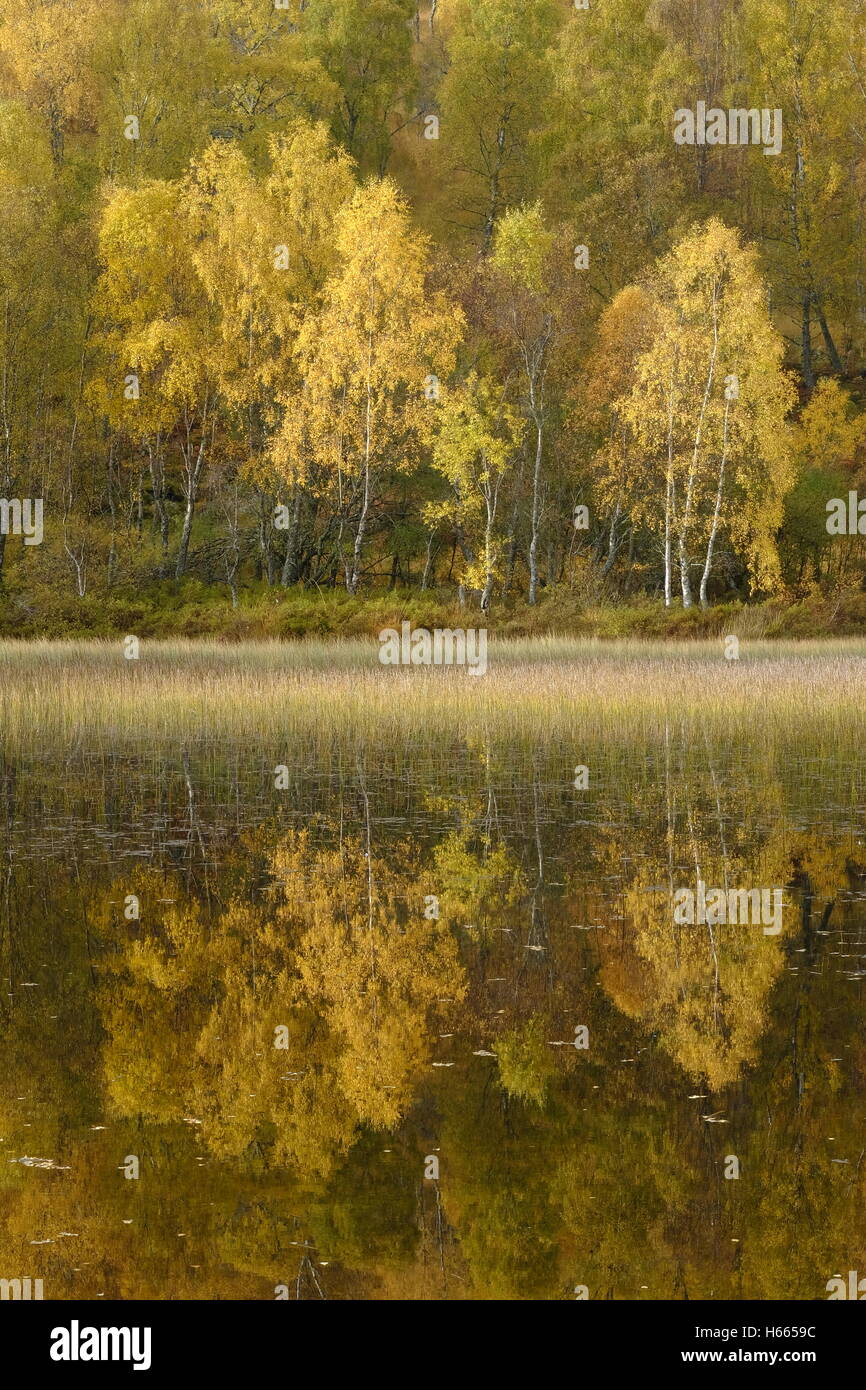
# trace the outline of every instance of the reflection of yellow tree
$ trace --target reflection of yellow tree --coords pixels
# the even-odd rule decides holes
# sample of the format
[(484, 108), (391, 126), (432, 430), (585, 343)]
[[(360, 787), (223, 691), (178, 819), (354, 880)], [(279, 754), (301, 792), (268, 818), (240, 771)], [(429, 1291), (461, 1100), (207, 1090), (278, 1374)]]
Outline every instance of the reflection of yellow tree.
[[(676, 928), (672, 920), (672, 905), (668, 895), (649, 892), (638, 883), (625, 893), (626, 910), (635, 926), (637, 951), (648, 967), (649, 1009), (653, 1024), (660, 1029), (663, 1042), (690, 1075), (704, 1076), (714, 1090), (736, 1078), (744, 1064), (753, 1061), (767, 1022), (767, 998), (784, 965), (782, 938), (765, 938), (759, 927), (698, 924)], [(751, 882), (774, 882), (758, 876)]]
[[(309, 1172), (328, 1172), (335, 1158), (348, 1150), (356, 1118), (332, 1077), (331, 1048), (304, 1005), (295, 963), (297, 935), (281, 910), (234, 900), (221, 915), (209, 949), (215, 996), (194, 1046), (196, 1061), (192, 1104), (211, 1152), (221, 1157), (241, 1156), (250, 1148), (268, 1150), (272, 1161), (279, 1164), (297, 1163)], [(284, 1030), (285, 1048), (275, 1048), (277, 1028)]]
[(468, 741), (473, 766), (482, 770), (483, 784), (470, 796), (429, 795), (425, 798), (427, 809), (455, 825), (434, 848), (428, 892), (436, 894), (444, 917), (455, 927), (471, 927), (475, 940), (487, 941), (495, 930), (503, 928), (505, 915), (525, 899), (527, 891), (525, 877), (519, 861), (500, 836), (496, 800), (496, 783), (510, 771), (498, 760), (502, 755), (486, 733), (476, 735)]
[(391, 846), (387, 860), (374, 860), (358, 841), (345, 841), (334, 850), (316, 850), (305, 831), (288, 837), (274, 853), (273, 868), (279, 878), (304, 885), (299, 898), (284, 909), (300, 933), (297, 962), (305, 1002), (320, 1014), (338, 1047), (335, 1068), (342, 1092), (361, 1120), (383, 1129), (397, 1123), (411, 1098), (412, 1087), (432, 1055), (427, 1017), (443, 996), (460, 1002), (466, 990), (455, 942), (445, 926), (425, 916), (424, 896), (411, 850), (404, 844)]
[(511, 1097), (543, 1106), (550, 1081), (558, 1072), (548, 1041), (544, 1018), (535, 1015), (521, 1028), (512, 1029), (496, 1040), (495, 1049), (498, 1059), (500, 1084)]
[[(102, 1056), (107, 1093), (118, 1115), (140, 1115), (161, 1121), (179, 1118), (191, 1080), (192, 1039), (204, 1016), (205, 1000), (210, 987), (207, 954), (207, 926), (200, 903), (187, 895), (178, 879), (151, 870), (139, 869), (126, 881), (112, 885), (96, 910), (96, 924), (101, 933), (104, 950), (99, 987), (100, 1006), (107, 1039)], [(139, 919), (126, 920), (122, 907), (129, 894), (139, 900)]]
[(601, 937), (602, 979), (625, 1011), (657, 1028), (663, 1044), (691, 1077), (704, 1077), (714, 1090), (737, 1078), (744, 1066), (755, 1061), (766, 1025), (769, 994), (784, 968), (786, 939), (796, 927), (789, 893), (785, 892), (781, 935), (765, 936), (760, 922), (750, 925), (704, 922), (678, 924), (674, 917), (675, 891), (686, 887), (696, 894), (698, 881), (720, 889), (787, 888), (794, 870), (788, 841), (759, 829), (757, 811), (767, 812), (779, 789), (770, 783), (761, 806), (752, 808), (753, 820), (727, 798), (712, 767), (702, 796), (681, 779), (667, 779), (659, 818), (667, 825), (664, 839), (630, 825), (628, 851), (615, 829), (609, 830), (605, 856), (612, 862), (624, 863), (627, 852), (635, 866), (623, 890), (625, 925), (623, 933), (604, 932)]
[(446, 925), (425, 916), (424, 896), (410, 846), (393, 845), (386, 860), (370, 855), (359, 840), (346, 839), (326, 850), (306, 832), (290, 833), (271, 852), (270, 867), (277, 886), (265, 905), (233, 900), (212, 924), (194, 898), (186, 898), (174, 881), (143, 871), (123, 890), (137, 892), (142, 904), (140, 921), (118, 925), (119, 887), (110, 888), (101, 916), (108, 942), (100, 988), (106, 1032), (105, 1069), (109, 1094), (119, 1113), (200, 1121), (210, 1150), (222, 1156), (269, 1151), (277, 1163), (296, 1162), (309, 1171), (329, 1171), (335, 1157), (348, 1151), (359, 1125), (392, 1128), (403, 1117), (431, 1057), (430, 1017), (442, 997), (460, 1004), (466, 987), (455, 944)]
[(472, 848), (476, 837), (471, 827), (463, 826), (445, 837), (434, 849), (435, 883), (443, 914), (455, 924), (471, 926), (483, 937), (495, 926), (501, 926), (504, 910), (514, 906), (526, 892), (520, 868), (504, 844), (493, 845), (488, 837), (483, 837), (478, 848)]
[[(275, 1281), (293, 1283), (308, 1250), (330, 1262), (320, 1273), (328, 1296), (566, 1298), (580, 1281), (594, 1297), (824, 1297), (827, 1278), (866, 1266), (859, 1216), (864, 1197), (863, 1124), (866, 1058), (859, 1031), (863, 932), (862, 873), (846, 834), (773, 832), (773, 793), (756, 791), (754, 819), (720, 787), (721, 814), (712, 795), (681, 798), (660, 845), (652, 786), (634, 803), (650, 814), (610, 840), (586, 875), (593, 891), (549, 904), (545, 955), (527, 952), (518, 929), (528, 907), (516, 855), (500, 846), (494, 809), (462, 813), (428, 864), (406, 843), (366, 856), (368, 840), (341, 838), (337, 824), (316, 821), (306, 836), (256, 832), (237, 859), (222, 855), (224, 900), (209, 910), (179, 876), (142, 869), (114, 884), (57, 883), (54, 864), (19, 866), (31, 893), (11, 893), (3, 959), (17, 986), (0, 1011), (7, 1082), (0, 1111), (0, 1256), (6, 1268), (44, 1277), (51, 1296), (199, 1297), (205, 1285), (223, 1297), (270, 1297)], [(668, 869), (685, 885), (698, 856), (704, 882), (793, 882), (782, 939), (748, 927), (715, 934), (720, 978), (705, 929), (679, 928), (679, 951), (669, 906)], [(701, 1122), (710, 1105), (689, 1101), (679, 1068), (731, 1080), (711, 1105), (729, 1121), (720, 1129)], [(435, 1035), (437, 1001), (447, 999), (454, 1069), (432, 1071), (426, 1037)], [(599, 886), (629, 855), (622, 926)], [(589, 1026), (590, 1052), (549, 1047), (579, 1020)], [(473, 922), (464, 975), (448, 932)], [(52, 1155), (62, 1168), (47, 1172), (8, 1161), (23, 1153)], [(127, 1183), (118, 1165), (128, 1152), (141, 1156), (142, 1180)], [(423, 1156), (435, 1150), (442, 1158), (441, 1182), (423, 1182)], [(740, 1157), (740, 1181), (723, 1180), (725, 1154)], [(140, 896), (140, 920), (124, 919), (125, 896)], [(251, 892), (268, 867), (276, 884), (268, 896)], [(425, 895), (439, 895), (440, 919), (425, 917)], [(568, 929), (572, 922), (607, 923), (601, 932)], [(287, 1028), (287, 1051), (274, 1048), (275, 1027)], [(381, 1136), (385, 1107), (396, 1133)], [(594, 988), (598, 951), (604, 990)], [(387, 1012), (398, 1024), (375, 1033)], [(84, 916), (87, 933), (65, 930)], [(471, 1056), (479, 1043), (496, 1057)], [(300, 1296), (319, 1297), (308, 1279)], [(32, 912), (34, 893), (49, 911)]]
[[(831, 842), (819, 833), (802, 832), (792, 840), (791, 853), (797, 871), (803, 934), (777, 1001), (778, 1025), (769, 1038), (765, 1057), (753, 1083), (771, 1123), (755, 1126), (744, 1149), (744, 1170), (754, 1178), (742, 1191), (744, 1206), (740, 1227), (761, 1237), (742, 1243), (741, 1286), (747, 1296), (771, 1298), (826, 1298), (826, 1281), (837, 1274), (846, 1279), (848, 1269), (866, 1269), (866, 1244), (861, 1216), (866, 1189), (863, 1135), (866, 1053), (863, 1046), (862, 1001), (856, 967), (862, 958), (864, 938), (861, 874), (849, 857), (850, 845)], [(853, 979), (843, 978), (854, 963)]]

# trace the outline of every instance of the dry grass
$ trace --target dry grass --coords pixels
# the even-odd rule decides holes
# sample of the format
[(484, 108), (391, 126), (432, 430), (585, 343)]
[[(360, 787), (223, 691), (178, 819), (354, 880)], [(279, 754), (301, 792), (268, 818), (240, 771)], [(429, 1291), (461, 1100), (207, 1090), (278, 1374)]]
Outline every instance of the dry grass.
[(849, 734), (861, 718), (866, 680), (866, 640), (801, 643), (761, 642), (742, 644), (740, 661), (725, 660), (722, 643), (610, 643), (562, 638), (491, 640), (486, 677), (448, 668), (394, 668), (379, 666), (375, 641), (226, 644), (188, 641), (144, 642), (139, 661), (126, 660), (120, 642), (0, 642), (0, 726), (5, 747), (73, 745), (80, 742), (127, 743), (218, 739), (268, 741), (297, 734), (377, 739), (497, 733), (512, 736), (627, 735), (630, 730), (661, 728), (673, 721), (760, 739), (775, 730)]

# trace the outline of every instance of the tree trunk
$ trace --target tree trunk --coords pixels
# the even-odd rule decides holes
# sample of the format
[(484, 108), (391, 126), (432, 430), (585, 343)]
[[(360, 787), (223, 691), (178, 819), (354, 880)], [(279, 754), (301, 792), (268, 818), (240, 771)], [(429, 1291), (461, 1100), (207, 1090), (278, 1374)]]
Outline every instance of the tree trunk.
[(187, 567), (189, 545), (196, 499), (194, 493), (191, 489), (187, 497), (187, 501), (175, 573), (176, 579), (180, 580), (183, 576)]
[(669, 609), (672, 605), (672, 554), (671, 541), (672, 519), (672, 477), (669, 470), (666, 485), (665, 531), (664, 536), (664, 589), (665, 607)]
[(288, 587), (295, 579), (295, 564), (297, 548), (297, 540), (299, 525), (301, 493), (297, 483), (293, 484), (292, 511), (290, 526), (287, 534), (286, 551), (280, 579), (282, 587)]
[(829, 328), (819, 300), (813, 295), (812, 301), (832, 368), (835, 374), (843, 376), (843, 366)]
[(157, 516), (162, 548), (162, 562), (160, 570), (160, 578), (163, 574), (167, 556), (169, 540), (169, 522), (165, 502), (164, 468), (158, 440), (155, 448), (148, 444), (149, 469), (155, 509)]
[(717, 285), (714, 292), (713, 346), (710, 359), (701, 408), (695, 434), (692, 459), (684, 502), (682, 523), (679, 529), (678, 550), (682, 598), (684, 608), (692, 607), (693, 599), (689, 571), (689, 562), (687, 548), (694, 486), (703, 435), (703, 429), (706, 412), (713, 384), (718, 347), (717, 305), (715, 299)]
[(674, 388), (678, 356), (675, 352), (671, 362), (671, 371), (669, 387), (667, 444), (668, 454), (666, 482), (664, 560), (665, 572), (665, 606), (669, 609), (672, 605), (672, 557), (671, 548), (674, 519), (674, 453), (673, 434)]
[(186, 507), (175, 576), (178, 580), (182, 578), (186, 570), (190, 538), (200, 479), (204, 461), (205, 446), (204, 431), (206, 422), (202, 419), (202, 436), (193, 466), (191, 459), (191, 449), (187, 440), (187, 452), (185, 456), (186, 480)]
[(351, 568), (347, 588), (349, 593), (353, 596), (357, 594), (360, 578), (363, 541), (365, 537), (369, 507), (369, 469), (365, 464), (365, 477), (362, 507), (355, 535)]
[(532, 605), (536, 604), (538, 581), (537, 552), (540, 517), (540, 488), (543, 447), (543, 430), (540, 415), (536, 415), (535, 421), (537, 434), (535, 462), (533, 480), (533, 497), (531, 521), (531, 536), (529, 550), (529, 567), (530, 577), (528, 603)]
[(351, 573), (348, 586), (349, 593), (354, 597), (357, 593), (360, 577), (362, 550), (368, 518), (370, 498), (370, 466), (372, 443), (372, 398), (371, 377), (373, 349), (372, 344), (372, 336), (368, 336), (368, 365), (366, 395), (365, 439), (364, 458), (364, 486), (362, 506), (355, 537)]
[(494, 517), (494, 511), (491, 498), (486, 497), (485, 558), (485, 580), (480, 603), (481, 610), (485, 614), (489, 611), (494, 580), (493, 569), (492, 536)]
[(605, 578), (610, 573), (616, 558), (619, 548), (617, 540), (617, 527), (621, 514), (621, 504), (617, 501), (610, 526), (607, 558), (602, 573)]
[(425, 562), (420, 587), (422, 592), (427, 590), (430, 572), (432, 567), (433, 547), (436, 531), (431, 531), (428, 535), (428, 539), (426, 547)]
[(678, 554), (682, 599), (684, 608), (690, 608), (693, 603), (693, 598), (689, 573), (689, 562), (686, 547), (685, 534), (681, 531), (678, 543)]
[(708, 607), (707, 590), (711, 571), (713, 552), (717, 533), (723, 494), (726, 462), (729, 408), (731, 404), (726, 401), (724, 417), (722, 450), (721, 454), (717, 493), (712, 524), (708, 542), (705, 563), (700, 585), (700, 601), (702, 608)]
[(276, 580), (276, 556), (273, 545), (273, 500), (268, 498), (266, 494), (256, 489), (259, 506), (258, 528), (260, 553), (262, 557), (264, 574), (268, 587), (273, 587)]
[(485, 257), (490, 248), (500, 200), (500, 187), (501, 171), (505, 147), (506, 131), (504, 122), (507, 118), (503, 117), (500, 122), (496, 141), (498, 153), (495, 164), (491, 172), (489, 182), (489, 195), (488, 208), (484, 223), (482, 247)]
[(808, 390), (812, 390), (815, 385), (811, 338), (810, 308), (811, 304), (811, 292), (808, 288), (804, 293), (802, 306), (801, 348), (803, 381)]

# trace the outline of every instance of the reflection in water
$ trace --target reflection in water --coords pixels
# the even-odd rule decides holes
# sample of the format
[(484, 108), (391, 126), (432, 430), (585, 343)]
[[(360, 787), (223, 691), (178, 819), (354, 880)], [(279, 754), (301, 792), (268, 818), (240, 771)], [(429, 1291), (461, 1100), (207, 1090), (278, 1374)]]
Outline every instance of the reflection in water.
[[(494, 738), (424, 750), (204, 748), (66, 755), (1, 763), (2, 1069), (0, 1084), (0, 1275), (43, 1278), (46, 1298), (562, 1299), (583, 1284), (592, 1298), (825, 1298), (828, 1279), (866, 1265), (862, 1213), (866, 1165), (866, 1043), (861, 1025), (864, 970), (864, 781), (843, 747), (831, 763), (802, 748), (715, 746), (670, 727), (640, 743), (533, 747)], [(720, 921), (674, 922), (673, 893), (702, 883), (723, 889), (784, 888), (782, 933)], [(576, 762), (590, 769), (587, 788), (573, 775)]]

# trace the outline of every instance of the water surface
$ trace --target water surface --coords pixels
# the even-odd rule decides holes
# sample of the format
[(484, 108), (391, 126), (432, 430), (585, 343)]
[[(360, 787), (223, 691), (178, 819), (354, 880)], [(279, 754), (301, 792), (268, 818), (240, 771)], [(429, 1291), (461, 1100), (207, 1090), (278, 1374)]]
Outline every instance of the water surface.
[[(5, 750), (0, 765), (0, 1039), (0, 1276), (43, 1278), (45, 1298), (392, 1299), (590, 1299), (826, 1299), (827, 1280), (866, 1267), (863, 1209), (866, 1138), (866, 913), (866, 781), (854, 724), (846, 737), (764, 735), (755, 722), (738, 737), (676, 721), (602, 735), (438, 733), (387, 741), (331, 731), (326, 710), (316, 737), (284, 739), (249, 738), (90, 739)], [(671, 894), (700, 880), (710, 886), (784, 888), (783, 928), (674, 923)]]

